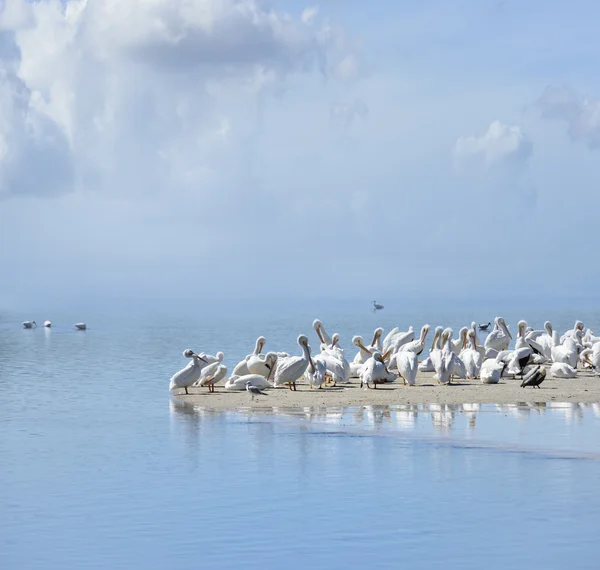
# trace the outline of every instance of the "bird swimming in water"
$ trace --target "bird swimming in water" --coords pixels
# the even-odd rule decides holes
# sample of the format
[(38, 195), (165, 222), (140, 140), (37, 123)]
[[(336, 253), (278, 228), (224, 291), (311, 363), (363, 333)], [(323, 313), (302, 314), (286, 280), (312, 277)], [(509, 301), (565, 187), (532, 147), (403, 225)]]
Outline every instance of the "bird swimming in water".
[(246, 390), (251, 394), (252, 400), (253, 401), (255, 396), (262, 395), (263, 395), (267, 396), (268, 394), (260, 390), (258, 387), (254, 386), (250, 380), (249, 379), (246, 383)]
[(522, 387), (530, 386), (540, 388), (540, 384), (545, 380), (546, 374), (546, 369), (538, 364), (537, 366), (527, 373), (523, 379), (521, 386)]
[(373, 301), (373, 312), (384, 309), (384, 306), (380, 304), (379, 304), (375, 301)]
[(488, 324), (479, 324), (478, 326), (479, 330), (483, 331), (487, 331), (491, 325), (491, 322), (486, 323)]

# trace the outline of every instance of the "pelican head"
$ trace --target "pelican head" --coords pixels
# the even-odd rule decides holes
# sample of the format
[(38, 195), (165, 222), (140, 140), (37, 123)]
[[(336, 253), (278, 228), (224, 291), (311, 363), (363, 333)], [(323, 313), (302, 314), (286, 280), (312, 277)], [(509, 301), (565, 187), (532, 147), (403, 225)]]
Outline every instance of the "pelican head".
[(508, 335), (511, 340), (512, 336), (507, 326), (504, 318), (502, 317), (497, 317), (496, 320), (497, 324), (503, 328), (504, 330)]
[(430, 325), (429, 324), (426, 324), (422, 327), (421, 332), (421, 336), (420, 341), (422, 344), (425, 340), (428, 333), (430, 329)]
[(372, 354), (372, 358), (375, 360), (383, 363), (383, 355), (378, 351), (374, 351)]
[(266, 342), (266, 338), (262, 336), (259, 336), (256, 342), (257, 351), (257, 355), (261, 353)]
[(544, 323), (544, 327), (547, 332), (552, 337), (553, 329), (552, 325), (550, 321), (547, 321)]
[(217, 352), (215, 356), (219, 362), (223, 362), (224, 358), (224, 353), (220, 351), (218, 352)]
[(323, 325), (321, 321), (319, 319), (315, 319), (312, 325), (319, 338), (321, 342), (321, 343), (325, 343), (325, 341), (322, 332)]
[(575, 329), (577, 329), (583, 332), (584, 328), (584, 323), (578, 320), (575, 324)]
[(356, 346), (360, 348), (362, 350), (370, 354), (372, 354), (370, 350), (364, 346), (363, 338), (362, 337), (357, 335), (352, 338), (352, 343)]
[(340, 339), (340, 335), (338, 333), (334, 333), (332, 337), (332, 341), (331, 345), (332, 347), (339, 343)]
[(304, 346), (308, 347), (308, 339), (306, 335), (302, 334), (298, 336), (297, 341), (297, 342), (301, 347)]
[(379, 339), (382, 336), (383, 332), (383, 328), (378, 328), (374, 331), (374, 335), (371, 343), (372, 347)]
[(187, 349), (183, 351), (183, 356), (187, 358), (191, 358), (195, 355), (194, 351), (190, 349)]
[(527, 327), (527, 324), (525, 320), (520, 320), (518, 323), (518, 331), (520, 336), (523, 336)]
[(266, 379), (269, 380), (272, 374), (275, 369), (278, 358), (278, 354), (270, 352), (265, 355), (265, 359), (264, 363), (269, 371)]
[(446, 344), (450, 339), (452, 335), (452, 329), (448, 328), (441, 333), (442, 340), (441, 345), (442, 350)]

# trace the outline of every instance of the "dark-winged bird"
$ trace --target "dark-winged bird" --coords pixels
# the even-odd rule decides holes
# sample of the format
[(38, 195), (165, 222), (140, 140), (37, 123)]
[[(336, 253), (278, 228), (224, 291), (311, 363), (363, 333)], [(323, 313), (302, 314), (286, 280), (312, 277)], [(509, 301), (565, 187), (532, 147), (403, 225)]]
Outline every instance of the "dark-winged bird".
[(544, 367), (538, 365), (528, 372), (523, 379), (521, 386), (522, 387), (530, 386), (539, 388), (541, 383), (545, 380), (546, 375), (546, 371)]
[(252, 385), (251, 381), (247, 381), (246, 385), (246, 389), (251, 395), (252, 396), (252, 400), (254, 400), (254, 397), (260, 395), (265, 395), (265, 396), (269, 395), (262, 391), (257, 387), (253, 385)]

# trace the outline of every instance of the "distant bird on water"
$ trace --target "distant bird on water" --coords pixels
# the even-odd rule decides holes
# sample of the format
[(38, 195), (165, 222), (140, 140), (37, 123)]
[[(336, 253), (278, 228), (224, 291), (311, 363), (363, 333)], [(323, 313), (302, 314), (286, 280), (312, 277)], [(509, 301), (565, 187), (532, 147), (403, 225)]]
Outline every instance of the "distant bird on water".
[(77, 323), (73, 326), (78, 330), (85, 330), (87, 329), (87, 325), (85, 323), (81, 322), (79, 323)]
[(486, 323), (488, 324), (479, 324), (478, 326), (479, 330), (483, 331), (487, 331), (491, 325), (491, 322)]
[(44, 323), (44, 327), (49, 328), (51, 328), (52, 325), (51, 321), (47, 320)]
[(540, 384), (545, 380), (546, 375), (546, 371), (544, 367), (538, 365), (525, 375), (522, 382), (521, 387), (530, 386), (540, 388)]
[(375, 301), (373, 301), (373, 312), (377, 312), (375, 311), (384, 309), (384, 306), (380, 304), (379, 304)]
[(255, 397), (261, 395), (268, 396), (268, 394), (260, 390), (258, 387), (254, 386), (250, 380), (249, 379), (246, 383), (246, 390), (251, 394), (252, 400), (253, 401)]
[(37, 325), (35, 321), (24, 321), (22, 324), (23, 328), (27, 329), (31, 329), (32, 328), (37, 327)]

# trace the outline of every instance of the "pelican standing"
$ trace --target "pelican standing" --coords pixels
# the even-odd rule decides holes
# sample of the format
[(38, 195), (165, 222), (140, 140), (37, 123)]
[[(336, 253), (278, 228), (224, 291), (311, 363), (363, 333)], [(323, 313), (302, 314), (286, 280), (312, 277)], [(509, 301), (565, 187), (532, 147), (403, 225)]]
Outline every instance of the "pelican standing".
[(372, 383), (374, 388), (376, 388), (377, 384), (382, 382), (386, 382), (389, 376), (389, 372), (383, 360), (381, 352), (375, 351), (371, 357), (367, 361), (362, 368), (360, 379), (361, 379), (360, 386), (366, 385), (366, 388), (370, 388), (369, 383)]
[(200, 377), (197, 384), (202, 387), (208, 387), (209, 392), (215, 392), (215, 384), (224, 378), (227, 373), (227, 367), (221, 364), (219, 360), (204, 367), (201, 371)]
[(499, 351), (506, 350), (508, 347), (512, 337), (506, 325), (504, 318), (500, 317), (496, 317), (495, 322), (495, 327), (493, 331), (489, 333), (484, 343), (485, 349), (493, 349)]
[(190, 363), (184, 368), (173, 375), (170, 381), (169, 390), (172, 391), (177, 388), (185, 388), (185, 393), (189, 395), (188, 388), (191, 386), (199, 379), (202, 369), (202, 361), (206, 366), (206, 361), (200, 356), (190, 349), (186, 349), (183, 353), (183, 356), (191, 359)]
[(421, 328), (421, 333), (419, 339), (409, 342), (405, 344), (400, 347), (397, 354), (404, 351), (414, 352), (418, 356), (423, 352), (425, 345), (425, 340), (430, 328), (430, 324), (426, 324)]
[(283, 384), (288, 384), (290, 390), (296, 391), (296, 382), (305, 372), (308, 366), (311, 361), (310, 348), (308, 344), (308, 338), (304, 335), (300, 335), (296, 341), (301, 348), (303, 353), (302, 356), (291, 356), (278, 359), (275, 373), (274, 382), (275, 387), (279, 387)]
[(319, 338), (320, 342), (324, 344), (331, 345), (332, 343), (332, 339), (325, 330), (325, 329), (322, 323), (318, 318), (313, 321), (313, 327)]
[(416, 378), (418, 370), (418, 358), (416, 352), (409, 350), (401, 350), (395, 355), (398, 373), (403, 380), (405, 385), (414, 386), (416, 383)]
[(481, 354), (477, 349), (477, 343), (474, 331), (472, 329), (468, 331), (468, 337), (470, 342), (470, 346), (462, 350), (459, 356), (465, 366), (467, 379), (476, 378), (479, 376), (483, 359)]

